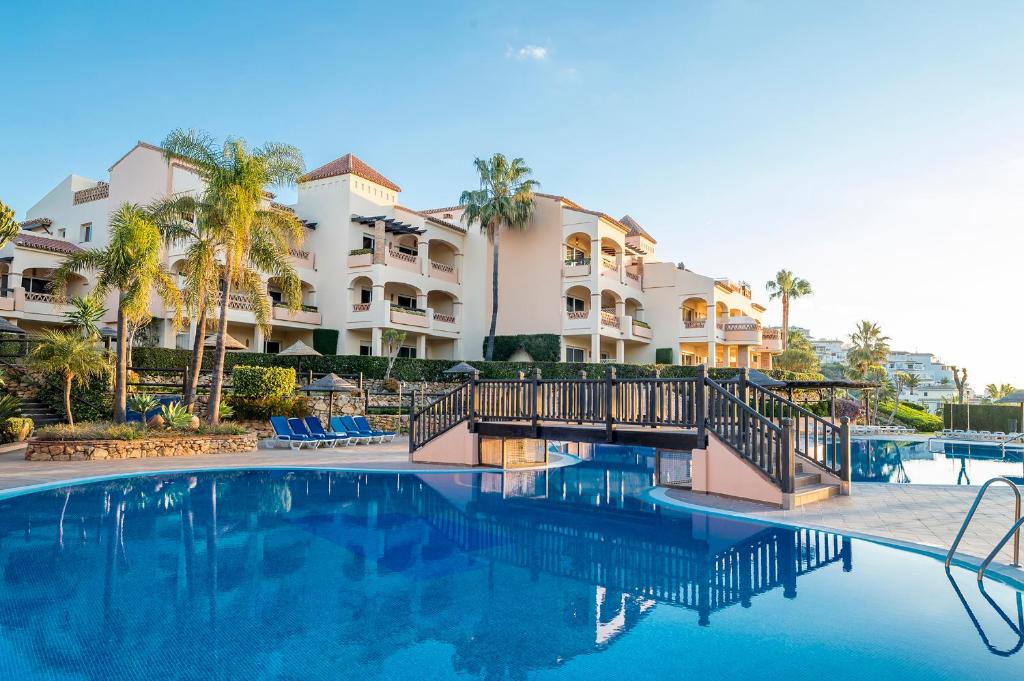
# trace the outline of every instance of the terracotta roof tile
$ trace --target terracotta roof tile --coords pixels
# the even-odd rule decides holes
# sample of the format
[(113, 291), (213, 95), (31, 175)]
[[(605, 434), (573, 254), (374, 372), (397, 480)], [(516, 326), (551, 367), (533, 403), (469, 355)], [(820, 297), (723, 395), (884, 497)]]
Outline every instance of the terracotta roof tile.
[(71, 254), (83, 250), (72, 243), (59, 239), (48, 238), (29, 233), (21, 232), (14, 238), (14, 243), (20, 246), (58, 253)]
[(647, 232), (642, 227), (638, 222), (629, 215), (625, 215), (618, 221), (629, 228), (628, 236), (639, 236), (644, 238), (653, 243), (657, 243), (655, 239)]
[(33, 229), (39, 227), (50, 227), (53, 223), (52, 219), (48, 217), (40, 217), (38, 218), (31, 219), (20, 223), (20, 228), (24, 230)]
[(394, 208), (413, 214), (421, 216), (430, 221), (435, 223), (466, 234), (466, 228), (461, 225), (436, 217), (429, 213), (438, 212), (436, 209), (432, 211), (418, 211), (398, 205)]
[(347, 154), (335, 160), (309, 172), (300, 178), (300, 183), (348, 174), (352, 174), (390, 189), (396, 192), (401, 192), (400, 187), (369, 166), (361, 160), (352, 154)]
[(418, 212), (425, 214), (444, 213), (448, 212), (452, 212), (464, 209), (464, 206), (459, 205), (453, 206), (430, 209), (422, 210)]

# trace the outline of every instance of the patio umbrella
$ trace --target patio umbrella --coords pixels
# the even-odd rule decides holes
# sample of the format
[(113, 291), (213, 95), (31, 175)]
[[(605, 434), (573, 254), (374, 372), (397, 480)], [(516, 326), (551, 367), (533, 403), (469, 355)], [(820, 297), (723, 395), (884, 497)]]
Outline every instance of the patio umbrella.
[(22, 335), (26, 335), (26, 331), (4, 319), (0, 318), (0, 333), (5, 333)]
[(459, 362), (459, 363), (442, 372), (445, 374), (449, 374), (453, 375), (460, 374), (472, 374), (476, 372), (476, 368), (465, 362)]
[[(299, 358), (297, 361), (297, 370), (301, 370), (301, 357), (306, 356), (322, 356), (320, 353), (300, 340), (280, 352), (279, 356), (294, 356)], [(312, 381), (312, 376), (310, 371), (310, 381)]]
[(333, 373), (330, 373), (312, 382), (301, 390), (308, 392), (325, 392), (329, 393), (329, 411), (328, 424), (333, 414), (333, 408), (334, 394), (338, 392), (359, 392), (359, 387), (350, 381), (340, 377)]
[[(243, 350), (247, 347), (242, 343), (228, 334), (225, 334), (224, 339), (225, 348), (228, 350)], [(217, 343), (217, 334), (213, 334), (206, 337), (203, 344), (206, 348), (215, 348)]]
[[(747, 377), (749, 383), (765, 388), (778, 388), (785, 387), (787, 384), (783, 381), (778, 380), (756, 369), (748, 369)], [(738, 372), (735, 376), (722, 382), (738, 382), (739, 378)]]

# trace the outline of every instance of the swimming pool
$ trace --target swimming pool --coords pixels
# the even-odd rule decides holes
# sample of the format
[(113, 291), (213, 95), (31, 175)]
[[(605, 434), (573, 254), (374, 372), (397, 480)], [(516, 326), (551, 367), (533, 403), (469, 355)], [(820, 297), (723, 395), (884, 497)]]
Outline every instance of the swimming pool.
[(587, 462), (547, 471), (400, 474), (258, 471), (214, 472), (130, 478), (45, 491), (0, 501), (0, 679), (92, 680), (451, 679), (841, 679), (864, 678), (938, 679), (1007, 678), (1024, 670), (1019, 638), (999, 613), (1017, 626), (1022, 593), (995, 581), (980, 592), (970, 571), (953, 569), (954, 585), (936, 559), (823, 532), (785, 528), (659, 508), (636, 495), (650, 484), (654, 459), (645, 451), (597, 447)]
[(1005, 452), (998, 445), (955, 442), (864, 439), (853, 438), (851, 449), (854, 482), (893, 482), (915, 484), (980, 485), (994, 477), (1003, 476), (1021, 478), (1024, 474), (1024, 451), (1020, 447), (1006, 448)]

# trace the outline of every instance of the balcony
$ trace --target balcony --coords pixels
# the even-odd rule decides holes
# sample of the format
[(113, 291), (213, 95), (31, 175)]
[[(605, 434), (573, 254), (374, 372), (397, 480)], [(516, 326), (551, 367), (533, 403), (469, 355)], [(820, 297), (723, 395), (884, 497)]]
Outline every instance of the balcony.
[(612, 327), (616, 329), (620, 329), (620, 321), (614, 312), (611, 312), (602, 310), (601, 314), (600, 321), (602, 327)]
[(300, 309), (293, 312), (289, 310), (286, 306), (279, 304), (275, 304), (273, 308), (273, 319), (283, 321), (315, 325), (319, 326), (321, 323), (321, 314), (315, 306), (302, 305)]
[(10, 310), (19, 310), (29, 315), (62, 316), (72, 308), (69, 304), (59, 302), (58, 297), (51, 293), (43, 293), (28, 291), (16, 286)]
[(289, 251), (294, 266), (298, 268), (303, 268), (311, 270), (315, 269), (315, 254), (309, 251), (300, 249), (290, 248)]
[(458, 274), (456, 269), (453, 265), (449, 265), (432, 260), (429, 260), (428, 276), (453, 283), (458, 283)]
[(430, 322), (427, 310), (408, 308), (392, 305), (390, 309), (390, 319), (391, 323), (422, 328), (429, 328)]
[(630, 286), (640, 289), (642, 288), (642, 279), (639, 272), (628, 269), (625, 272), (624, 284), (625, 283)]
[(751, 344), (756, 345), (762, 342), (761, 328), (760, 323), (753, 319), (748, 317), (730, 317), (724, 323), (725, 340), (727, 343), (742, 344)]
[(434, 311), (432, 316), (433, 322), (433, 328), (438, 330), (457, 331), (457, 320), (454, 314), (447, 314)]
[(587, 256), (586, 258), (570, 259), (564, 261), (563, 276), (567, 278), (574, 277), (582, 277), (591, 275), (591, 259)]
[(346, 261), (349, 268), (369, 267), (373, 261), (373, 250), (365, 248), (351, 250)]
[(567, 332), (571, 330), (590, 333), (591, 329), (590, 310), (578, 310), (576, 311), (567, 311), (563, 319), (563, 331)]
[(782, 330), (778, 328), (764, 328), (761, 334), (762, 338), (761, 345), (756, 349), (763, 352), (780, 353), (783, 351)]
[(386, 252), (385, 259), (385, 264), (416, 273), (420, 272), (419, 260), (420, 256), (411, 254), (389, 247)]
[(651, 340), (653, 337), (653, 332), (649, 325), (638, 320), (633, 320), (632, 325), (632, 335), (638, 339)]
[(708, 320), (704, 318), (698, 319), (683, 320), (681, 332), (679, 337), (682, 339), (703, 341), (707, 340), (708, 336), (707, 326)]

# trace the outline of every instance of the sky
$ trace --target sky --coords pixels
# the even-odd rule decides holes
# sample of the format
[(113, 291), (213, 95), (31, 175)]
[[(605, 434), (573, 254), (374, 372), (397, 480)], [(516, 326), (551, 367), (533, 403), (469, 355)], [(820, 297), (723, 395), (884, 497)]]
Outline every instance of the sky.
[[(696, 272), (750, 282), (765, 303), (764, 283), (783, 267), (810, 281), (815, 295), (793, 303), (790, 321), (820, 337), (846, 337), (861, 318), (879, 323), (894, 349), (929, 352), (969, 370), (971, 384), (1024, 383), (1024, 359), (1015, 352), (1024, 337), (1022, 254), (1024, 246), (1024, 2), (1011, 2), (784, 2), (402, 2), (15, 3), (5, 7), (0, 57), (6, 106), (0, 106), (0, 199), (23, 212), (70, 172), (105, 180), (109, 166), (139, 139), (158, 144), (173, 127), (199, 128), (217, 136), (294, 143), (312, 168), (351, 151), (402, 187), (401, 204), (421, 208), (455, 204), (461, 191), (475, 186), (472, 158), (498, 152), (526, 158), (543, 190), (615, 216), (630, 214), (658, 239), (658, 258), (684, 263)], [(779, 322), (779, 305), (771, 302), (766, 322)]]

